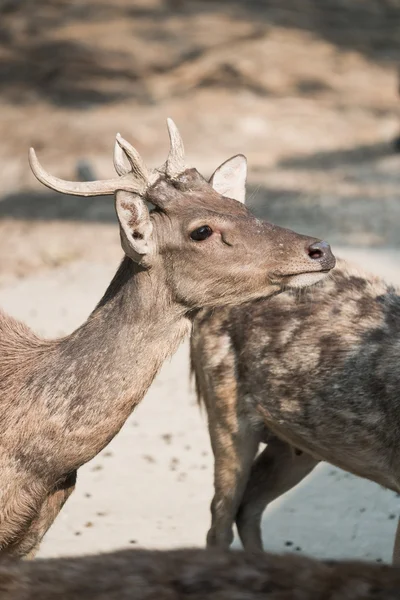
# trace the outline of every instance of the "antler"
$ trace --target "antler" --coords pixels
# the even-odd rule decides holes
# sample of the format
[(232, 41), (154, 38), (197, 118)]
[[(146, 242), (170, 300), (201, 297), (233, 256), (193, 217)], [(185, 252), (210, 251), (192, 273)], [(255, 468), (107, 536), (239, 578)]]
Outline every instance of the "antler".
[[(123, 174), (119, 177), (114, 179), (84, 182), (76, 182), (63, 180), (48, 173), (42, 166), (39, 161), (33, 148), (30, 149), (29, 156), (29, 160), (32, 171), (38, 180), (48, 187), (62, 193), (83, 196), (112, 195), (118, 190), (122, 190), (142, 194), (145, 190), (148, 184), (145, 167), (137, 152), (120, 135), (117, 139), (117, 144), (121, 146), (126, 154), (131, 165), (130, 172), (126, 169), (121, 156), (118, 164), (123, 166), (124, 170)], [(137, 157), (137, 163), (135, 163), (135, 157)]]
[(117, 137), (114, 148), (113, 160), (115, 169), (119, 176), (123, 176), (128, 174), (130, 170), (128, 166), (125, 164), (124, 157), (124, 152), (121, 147), (121, 146), (118, 142), (118, 138), (121, 136), (118, 133), (116, 137)]
[[(33, 148), (29, 152), (29, 160), (32, 171), (38, 180), (48, 187), (61, 193), (82, 196), (112, 195), (118, 190), (142, 194), (154, 180), (153, 173), (150, 173), (136, 149), (117, 133), (114, 151), (114, 164), (118, 177), (114, 179), (84, 182), (67, 181), (56, 177), (47, 172), (40, 163)], [(184, 157), (184, 149), (182, 140), (175, 124), (171, 119), (167, 119), (168, 130), (170, 139), (170, 151), (164, 167), (165, 174), (171, 178), (176, 177), (185, 170)], [(124, 155), (129, 162), (130, 168), (124, 163)]]
[[(139, 154), (135, 148), (130, 144), (118, 133), (116, 137), (116, 144), (123, 152), (119, 153), (123, 162), (123, 153), (127, 157), (130, 164), (132, 173), (137, 179), (142, 180), (147, 183), (150, 177), (147, 168)], [(116, 167), (117, 173), (118, 171)], [(115, 153), (114, 156), (115, 159)]]
[(172, 119), (168, 118), (167, 120), (167, 124), (170, 141), (170, 150), (165, 166), (165, 172), (169, 178), (173, 178), (178, 176), (185, 170), (184, 153), (184, 147), (183, 142), (177, 127)]

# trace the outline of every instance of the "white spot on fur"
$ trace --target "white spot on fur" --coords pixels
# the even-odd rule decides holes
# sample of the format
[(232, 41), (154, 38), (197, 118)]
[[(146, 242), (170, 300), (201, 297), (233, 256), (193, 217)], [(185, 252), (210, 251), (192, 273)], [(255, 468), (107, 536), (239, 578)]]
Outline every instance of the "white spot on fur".
[(227, 334), (223, 334), (218, 336), (213, 347), (213, 352), (211, 356), (209, 356), (209, 366), (213, 368), (217, 367), (227, 359), (232, 350), (229, 336)]

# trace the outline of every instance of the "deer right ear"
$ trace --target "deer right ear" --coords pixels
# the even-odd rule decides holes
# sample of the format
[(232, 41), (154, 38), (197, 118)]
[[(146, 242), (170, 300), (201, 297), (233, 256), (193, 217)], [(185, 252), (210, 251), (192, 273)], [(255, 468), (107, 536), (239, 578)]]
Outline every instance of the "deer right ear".
[(122, 248), (127, 255), (134, 261), (145, 265), (149, 263), (149, 259), (154, 252), (155, 246), (152, 234), (153, 228), (148, 208), (142, 198), (138, 195), (131, 192), (121, 191), (117, 191), (115, 196), (116, 200), (116, 211), (120, 226)]
[(215, 191), (222, 195), (236, 200), (245, 204), (247, 170), (247, 158), (243, 155), (236, 155), (226, 161), (216, 169), (209, 181)]

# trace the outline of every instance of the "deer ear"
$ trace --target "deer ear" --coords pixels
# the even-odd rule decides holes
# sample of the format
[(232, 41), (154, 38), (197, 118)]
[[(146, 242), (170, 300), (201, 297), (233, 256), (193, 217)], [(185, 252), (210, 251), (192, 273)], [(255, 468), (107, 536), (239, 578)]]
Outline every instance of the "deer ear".
[(247, 158), (243, 155), (236, 155), (226, 161), (216, 169), (209, 181), (215, 191), (222, 195), (236, 200), (242, 203), (245, 203), (247, 168)]
[(148, 263), (150, 258), (154, 251), (155, 247), (153, 236), (153, 228), (148, 208), (142, 198), (138, 195), (131, 192), (121, 191), (117, 191), (115, 197), (117, 216), (120, 224), (121, 242), (123, 250), (130, 258), (136, 262), (144, 264)]

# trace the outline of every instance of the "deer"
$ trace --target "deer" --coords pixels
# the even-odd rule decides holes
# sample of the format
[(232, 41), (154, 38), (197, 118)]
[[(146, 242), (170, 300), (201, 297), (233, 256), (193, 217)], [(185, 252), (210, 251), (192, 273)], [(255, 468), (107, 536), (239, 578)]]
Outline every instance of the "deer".
[(126, 549), (104, 554), (23, 561), (3, 557), (0, 561), (0, 587), (2, 600), (77, 600), (146, 600), (152, 598), (159, 600), (205, 600), (211, 598), (223, 600), (397, 600), (400, 596), (400, 568), (391, 566), (351, 561), (322, 561), (294, 554), (278, 555), (238, 551), (230, 552), (218, 549), (187, 548), (189, 549), (163, 550)]
[[(399, 406), (400, 378), (397, 367), (400, 362), (400, 289), (339, 258), (329, 277), (313, 288), (304, 288), (299, 295), (290, 289), (266, 302), (262, 299), (236, 307), (218, 307), (214, 310), (202, 309), (195, 318), (191, 340), (191, 368), (195, 378), (198, 401), (206, 409), (212, 449), (214, 454), (214, 495), (211, 505), (211, 526), (207, 535), (207, 546), (229, 548), (233, 538), (232, 527), (235, 522), (244, 549), (255, 553), (262, 550), (261, 521), (263, 512), (269, 504), (303, 480), (321, 460), (400, 493), (400, 410)], [(393, 557), (394, 564), (400, 563), (400, 525), (396, 533)]]
[(33, 556), (41, 540), (74, 489), (77, 470), (97, 455), (113, 439), (146, 392), (164, 361), (171, 356), (190, 329), (195, 314), (200, 308), (239, 303), (277, 293), (287, 286), (311, 285), (327, 275), (334, 265), (335, 259), (327, 243), (261, 221), (251, 214), (243, 203), (248, 162), (243, 155), (238, 155), (221, 164), (208, 182), (193, 168), (186, 168), (182, 139), (173, 121), (168, 120), (170, 150), (165, 165), (150, 171), (135, 148), (118, 134), (114, 151), (114, 161), (117, 177), (109, 180), (84, 182), (65, 181), (48, 173), (40, 163), (34, 150), (30, 149), (30, 166), (37, 179), (46, 186), (61, 193), (83, 196), (109, 195), (114, 196), (124, 258), (103, 297), (85, 323), (70, 335), (56, 340), (41, 339), (26, 326), (4, 313), (0, 312), (0, 468), (2, 475), (0, 494), (0, 553), (18, 556)]

